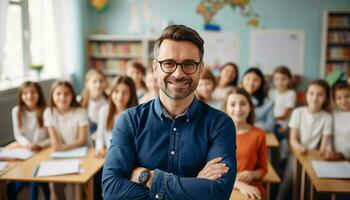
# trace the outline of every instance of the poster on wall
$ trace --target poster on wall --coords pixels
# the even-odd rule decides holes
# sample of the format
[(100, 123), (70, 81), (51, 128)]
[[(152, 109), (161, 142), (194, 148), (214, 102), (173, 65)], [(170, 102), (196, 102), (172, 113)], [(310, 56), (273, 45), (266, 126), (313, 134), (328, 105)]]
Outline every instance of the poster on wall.
[(206, 31), (200, 33), (204, 41), (204, 64), (213, 69), (214, 74), (217, 75), (222, 65), (228, 62), (233, 62), (239, 64), (240, 53), (239, 37), (239, 33), (229, 32), (220, 32)]
[(250, 47), (250, 51), (249, 66), (255, 66), (261, 68), (265, 74), (272, 74), (273, 70), (278, 66), (283, 65), (287, 66), (293, 73), (298, 74), (302, 74), (304, 66), (304, 32), (300, 30), (259, 30), (251, 32)]

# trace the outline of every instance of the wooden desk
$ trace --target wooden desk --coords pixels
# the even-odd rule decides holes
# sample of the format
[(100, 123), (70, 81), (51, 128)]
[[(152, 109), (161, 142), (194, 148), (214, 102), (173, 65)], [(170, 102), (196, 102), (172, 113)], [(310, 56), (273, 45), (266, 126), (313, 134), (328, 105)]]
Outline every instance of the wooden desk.
[[(350, 180), (346, 179), (324, 179), (318, 178), (312, 166), (311, 161), (314, 160), (322, 160), (315, 150), (313, 151), (309, 151), (306, 155), (302, 155), (296, 151), (292, 148), (293, 153), (296, 157), (296, 161), (294, 166), (299, 170), (294, 170), (294, 174), (293, 176), (297, 182), (295, 186), (300, 187), (300, 195), (301, 195), (299, 199), (306, 199), (305, 195), (309, 195), (309, 199), (315, 199), (318, 193), (331, 193), (334, 199), (336, 193), (350, 193)], [(298, 178), (301, 177), (301, 180)], [(297, 194), (299, 193), (294, 193)]]
[(38, 166), (41, 161), (48, 160), (53, 160), (50, 158), (50, 154), (52, 151), (50, 147), (38, 153), (29, 159), (24, 161), (19, 165), (18, 165), (4, 174), (0, 177), (0, 181), (12, 181), (35, 182), (40, 182), (63, 183), (71, 183), (83, 186), (83, 191), (86, 195), (86, 199), (93, 199), (93, 177), (96, 172), (103, 166), (104, 162), (104, 158), (98, 158), (94, 157), (95, 153), (94, 149), (90, 148), (86, 157), (80, 159), (81, 163), (81, 168), (83, 172), (79, 174), (65, 175), (60, 176), (42, 177), (33, 177), (32, 173), (34, 169)]
[[(273, 183), (280, 183), (281, 181), (281, 180), (277, 173), (274, 169), (270, 162), (268, 164), (268, 169), (267, 173), (263, 178), (262, 180), (265, 184), (266, 182), (266, 192), (267, 196), (266, 199), (269, 199), (270, 193), (270, 184)], [(239, 191), (234, 189), (231, 194), (230, 200), (246, 200), (248, 199), (239, 192)]]
[(268, 132), (270, 133), (266, 133), (266, 145), (269, 149), (269, 147), (272, 148), (279, 147), (280, 143), (279, 145), (279, 142), (274, 133)]

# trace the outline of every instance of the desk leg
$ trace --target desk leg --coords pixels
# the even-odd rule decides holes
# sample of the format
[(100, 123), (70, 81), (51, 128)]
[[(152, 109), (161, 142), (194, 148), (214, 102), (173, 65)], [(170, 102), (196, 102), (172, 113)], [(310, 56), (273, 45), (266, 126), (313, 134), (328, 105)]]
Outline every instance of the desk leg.
[(73, 185), (74, 195), (74, 199), (77, 200), (81, 200), (83, 199), (82, 195), (81, 186), (80, 184), (75, 184)]
[(336, 193), (332, 193), (331, 196), (331, 200), (336, 200)]
[(317, 198), (317, 191), (316, 193), (315, 189), (311, 183), (310, 188), (310, 200), (316, 200)]
[(0, 182), (0, 199), (7, 199), (7, 195), (6, 190), (7, 192), (6, 183), (7, 182)]
[(300, 196), (300, 200), (304, 200), (305, 198), (305, 190), (306, 192), (305, 187), (305, 170), (303, 169), (301, 169), (301, 181)]
[(266, 198), (267, 200), (270, 199), (270, 195), (271, 185), (272, 184), (268, 183), (266, 185)]
[(298, 200), (299, 198), (298, 199), (298, 194), (300, 194), (300, 181), (301, 167), (297, 160), (295, 156), (293, 156), (293, 187), (293, 200)]
[(86, 200), (93, 200), (94, 196), (93, 191), (93, 187), (94, 181), (93, 176), (92, 179), (91, 177), (85, 185), (84, 183), (84, 191), (86, 198)]

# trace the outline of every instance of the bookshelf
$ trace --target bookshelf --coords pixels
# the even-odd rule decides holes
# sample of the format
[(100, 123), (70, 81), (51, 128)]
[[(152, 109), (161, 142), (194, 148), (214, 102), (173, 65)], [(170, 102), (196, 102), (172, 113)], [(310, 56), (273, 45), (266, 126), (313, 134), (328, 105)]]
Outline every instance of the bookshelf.
[(118, 74), (124, 74), (128, 61), (134, 60), (143, 63), (147, 67), (151, 67), (151, 63), (153, 58), (153, 48), (155, 40), (155, 37), (130, 36), (118, 35), (90, 35), (87, 40), (87, 55), (88, 63), (89, 67), (101, 70), (108, 76), (114, 76)]
[(339, 71), (343, 72), (346, 76), (350, 77), (350, 10), (328, 10), (324, 12), (323, 21), (323, 28), (321, 42), (322, 53), (321, 60), (321, 77), (325, 77), (329, 74), (335, 71)]

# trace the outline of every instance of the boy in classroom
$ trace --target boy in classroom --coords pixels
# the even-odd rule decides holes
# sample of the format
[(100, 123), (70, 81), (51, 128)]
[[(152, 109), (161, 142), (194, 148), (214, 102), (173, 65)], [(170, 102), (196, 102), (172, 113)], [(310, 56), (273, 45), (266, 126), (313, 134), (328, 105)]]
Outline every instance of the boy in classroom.
[(344, 81), (340, 81), (333, 86), (332, 94), (334, 103), (336, 107), (333, 113), (334, 127), (333, 125), (334, 131), (334, 145), (336, 152), (340, 154), (340, 158), (341, 157), (345, 159), (350, 159), (350, 123), (349, 125), (350, 119), (350, 85)]
[(99, 114), (101, 108), (105, 105), (107, 105), (107, 101), (108, 97), (105, 91), (107, 83), (106, 77), (105, 76), (102, 72), (95, 69), (91, 69), (86, 73), (85, 77), (84, 86), (81, 96), (80, 104), (83, 108), (87, 109), (88, 117), (90, 124), (89, 128), (90, 134), (94, 135), (95, 131), (97, 130), (98, 126), (98, 112)]
[(251, 96), (253, 103), (255, 107), (255, 126), (260, 128), (267, 132), (272, 132), (275, 126), (275, 122), (273, 116), (273, 102), (267, 97), (266, 92), (266, 82), (263, 73), (257, 68), (254, 67), (250, 68), (244, 73), (242, 81), (242, 86)]
[[(41, 88), (39, 84), (35, 82), (30, 81), (26, 81), (18, 88), (17, 105), (12, 109), (12, 113), (13, 131), (15, 140), (19, 146), (26, 148), (33, 151), (39, 151), (50, 145), (50, 140), (47, 132), (44, 126), (43, 112), (44, 112), (46, 106), (46, 102)], [(31, 195), (30, 199), (33, 200), (38, 199), (38, 184), (42, 187), (44, 194), (46, 200), (50, 198), (48, 183), (30, 183), (31, 191)], [(21, 189), (28, 184), (23, 182), (13, 182), (8, 185), (8, 198), (12, 200), (13, 199), (17, 199), (17, 196)]]
[(231, 117), (235, 124), (237, 133), (236, 138), (237, 152), (236, 150), (237, 164), (237, 174), (234, 188), (240, 191), (243, 195), (249, 199), (255, 200), (266, 199), (266, 193), (265, 189), (261, 183), (261, 180), (267, 172), (268, 165), (267, 160), (266, 133), (262, 130), (254, 126), (254, 106), (251, 99), (250, 94), (246, 92), (243, 88), (235, 88), (230, 90), (225, 101), (225, 112)]
[[(57, 81), (52, 85), (50, 95), (50, 107), (45, 110), (44, 115), (44, 121), (45, 127), (47, 127), (53, 151), (61, 151), (70, 150), (79, 147), (84, 146), (89, 144), (89, 140), (88, 129), (89, 125), (88, 116), (85, 109), (80, 107), (80, 104), (76, 101), (75, 94), (73, 87), (68, 81)], [(54, 194), (54, 198), (61, 200), (66, 198), (64, 190), (66, 184), (58, 184), (54, 183), (56, 184), (52, 184), (52, 190)]]
[[(291, 147), (301, 154), (307, 154), (308, 151), (318, 149), (321, 156), (327, 159), (329, 159), (332, 154), (332, 150), (331, 146), (332, 142), (331, 135), (332, 137), (332, 117), (329, 112), (330, 106), (330, 88), (326, 81), (322, 80), (314, 80), (309, 83), (306, 89), (306, 105), (293, 110), (289, 123), (290, 133), (290, 143)], [(293, 161), (295, 158), (291, 153), (288, 158), (287, 164), (283, 179), (278, 192), (276, 200), (284, 200), (291, 196), (292, 182)]]

